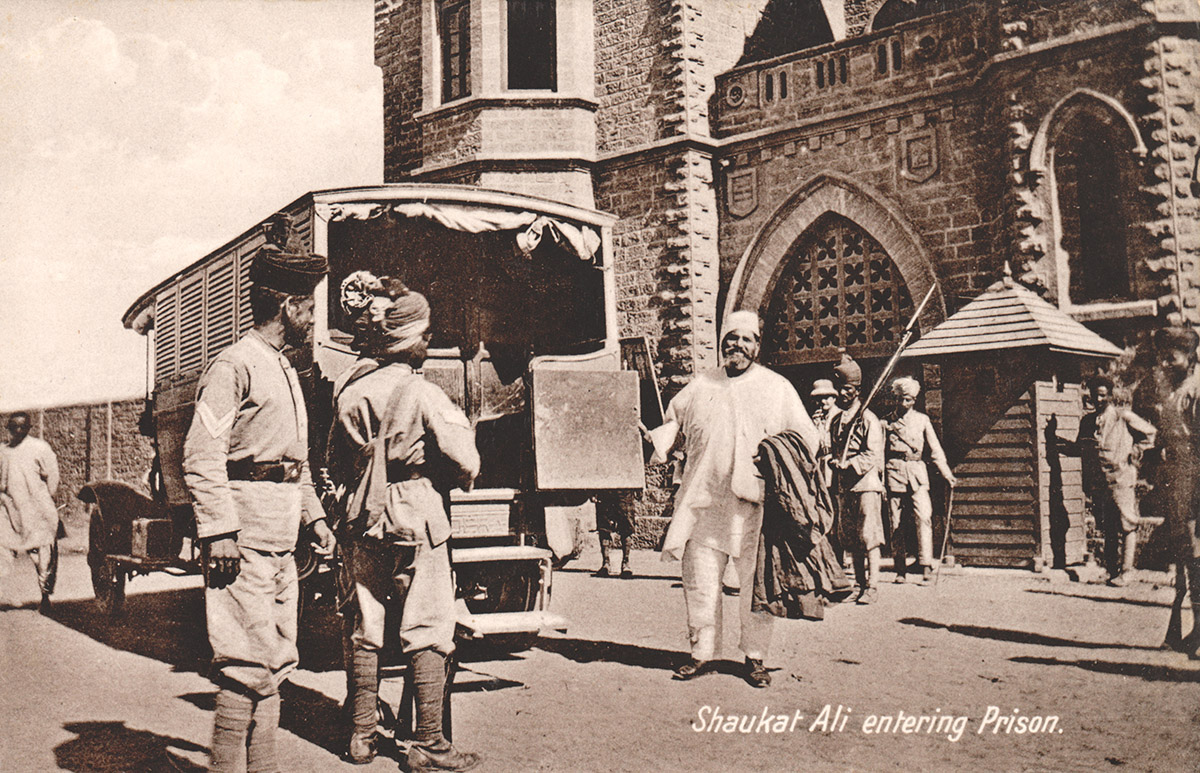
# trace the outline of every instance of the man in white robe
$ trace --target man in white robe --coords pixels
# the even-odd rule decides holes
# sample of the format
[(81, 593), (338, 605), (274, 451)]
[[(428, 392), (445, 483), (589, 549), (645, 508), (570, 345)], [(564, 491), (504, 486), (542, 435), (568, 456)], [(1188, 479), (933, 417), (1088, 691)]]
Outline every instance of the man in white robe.
[(8, 420), (9, 444), (0, 450), (0, 578), (5, 575), (15, 553), (29, 553), (35, 562), (41, 594), (41, 611), (48, 612), (50, 596), (54, 589), (57, 559), (57, 538), (60, 520), (53, 498), (59, 484), (59, 472), (56, 457), (50, 446), (39, 438), (29, 437), (30, 419), (26, 412), (16, 412)]
[(690, 679), (710, 670), (721, 628), (722, 575), (732, 559), (740, 581), (741, 649), (746, 657), (746, 680), (756, 687), (767, 687), (771, 678), (763, 663), (769, 644), (773, 617), (751, 610), (764, 487), (753, 460), (762, 439), (787, 430), (798, 431), (813, 454), (819, 446), (819, 434), (792, 385), (785, 378), (755, 363), (759, 350), (761, 322), (753, 312), (738, 311), (728, 316), (721, 344), (722, 369), (696, 376), (670, 403), (662, 426), (646, 434), (654, 449), (653, 463), (665, 462), (673, 449), (681, 449), (685, 456), (681, 485), (675, 497), (674, 512), (663, 546), (663, 559), (682, 559), (682, 576), (692, 658), (675, 672), (678, 679)]

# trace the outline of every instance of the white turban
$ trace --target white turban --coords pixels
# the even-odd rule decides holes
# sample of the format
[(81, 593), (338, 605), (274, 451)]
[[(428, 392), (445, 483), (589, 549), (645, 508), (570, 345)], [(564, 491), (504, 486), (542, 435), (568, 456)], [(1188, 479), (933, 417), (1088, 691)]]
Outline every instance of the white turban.
[(758, 316), (755, 312), (743, 310), (739, 310), (731, 313), (726, 317), (724, 327), (722, 334), (722, 338), (735, 331), (749, 332), (758, 338), (761, 334), (761, 322)]
[(920, 393), (921, 386), (917, 380), (908, 376), (904, 376), (898, 378), (893, 381), (891, 387), (894, 394), (899, 397), (911, 397), (915, 399)]

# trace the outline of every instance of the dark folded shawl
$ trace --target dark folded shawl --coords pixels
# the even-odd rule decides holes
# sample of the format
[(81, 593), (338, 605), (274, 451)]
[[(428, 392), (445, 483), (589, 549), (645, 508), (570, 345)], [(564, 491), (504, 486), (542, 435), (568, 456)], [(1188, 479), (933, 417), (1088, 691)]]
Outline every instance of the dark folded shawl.
[(834, 512), (831, 497), (821, 478), (816, 461), (806, 447), (799, 433), (788, 431), (766, 438), (759, 446), (756, 464), (766, 484), (752, 605), (753, 610), (790, 618), (824, 619), (824, 604), (843, 600), (851, 593), (852, 586), (826, 536), (833, 526)]

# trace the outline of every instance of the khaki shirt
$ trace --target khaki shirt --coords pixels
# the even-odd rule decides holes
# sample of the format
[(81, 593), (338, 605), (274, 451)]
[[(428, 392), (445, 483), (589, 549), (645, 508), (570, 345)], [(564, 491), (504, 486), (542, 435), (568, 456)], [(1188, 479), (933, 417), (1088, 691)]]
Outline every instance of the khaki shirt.
[(848, 466), (845, 470), (835, 470), (835, 481), (842, 491), (859, 492), (880, 492), (884, 491), (882, 474), (884, 463), (884, 435), (881, 422), (870, 409), (863, 409), (861, 421), (857, 422), (851, 433), (849, 425), (858, 408), (858, 401), (833, 417), (831, 427), (831, 458), (835, 461), (840, 459), (844, 448), (848, 448), (846, 459)]
[(886, 479), (888, 491), (898, 493), (928, 488), (930, 484), (928, 470), (924, 460), (927, 450), (930, 458), (944, 477), (949, 479), (952, 473), (947, 463), (945, 454), (928, 416), (911, 408), (902, 416), (886, 424)]
[[(325, 516), (313, 486), (308, 460), (307, 412), (297, 374), (284, 355), (253, 331), (211, 361), (199, 384), (192, 423), (184, 445), (183, 473), (193, 500), (198, 535), (201, 539), (236, 532), (239, 545), (263, 551), (287, 551), (295, 547), (300, 522), (310, 523)], [(247, 460), (260, 463), (291, 463), (300, 465), (299, 482), (228, 480), (227, 463)]]
[[(359, 487), (371, 461), (364, 452), (378, 439), (386, 437), (387, 515), (372, 523), (363, 521), (370, 514), (348, 511), (346, 527), (354, 534), (404, 541), (423, 535), (434, 548), (450, 537), (450, 524), (441, 493), (436, 490), (432, 480), (446, 481), (451, 485), (469, 485), (479, 473), (480, 463), (474, 432), (466, 416), (439, 387), (426, 380), (406, 364), (393, 363), (371, 371), (348, 383), (337, 396), (336, 416), (329, 449), (331, 473), (351, 494)], [(399, 395), (387, 426), (383, 425), (394, 395)]]

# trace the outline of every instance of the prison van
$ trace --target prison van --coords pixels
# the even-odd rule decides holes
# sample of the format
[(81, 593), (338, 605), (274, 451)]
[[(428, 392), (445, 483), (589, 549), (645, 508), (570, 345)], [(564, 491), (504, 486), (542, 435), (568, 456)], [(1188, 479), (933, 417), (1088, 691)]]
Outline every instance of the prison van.
[(315, 289), (316, 315), (312, 346), (286, 352), (302, 376), (310, 417), (311, 460), (319, 474), (332, 410), (332, 384), (357, 357), (337, 298), (342, 279), (359, 269), (398, 278), (430, 299), (433, 337), (423, 372), (464, 410), (475, 428), (482, 466), (473, 491), (451, 491), (451, 551), (459, 598), (461, 630), (473, 636), (531, 641), (542, 630), (565, 627), (565, 617), (549, 610), (553, 564), (577, 551), (581, 526), (593, 518), (596, 498), (642, 489), (645, 480), (638, 424), (641, 387), (637, 372), (621, 369), (612, 260), (611, 215), (537, 198), (464, 186), (426, 184), (389, 185), (310, 192), (144, 293), (123, 316), (125, 326), (147, 336), (154, 436), (161, 473), (163, 506), (176, 524), (190, 522), (190, 505), (181, 470), (183, 442), (191, 420), (197, 382), (207, 362), (250, 331), (249, 269), (256, 252), (278, 236), (278, 222), (285, 219), (310, 251), (329, 257), (330, 275)]

